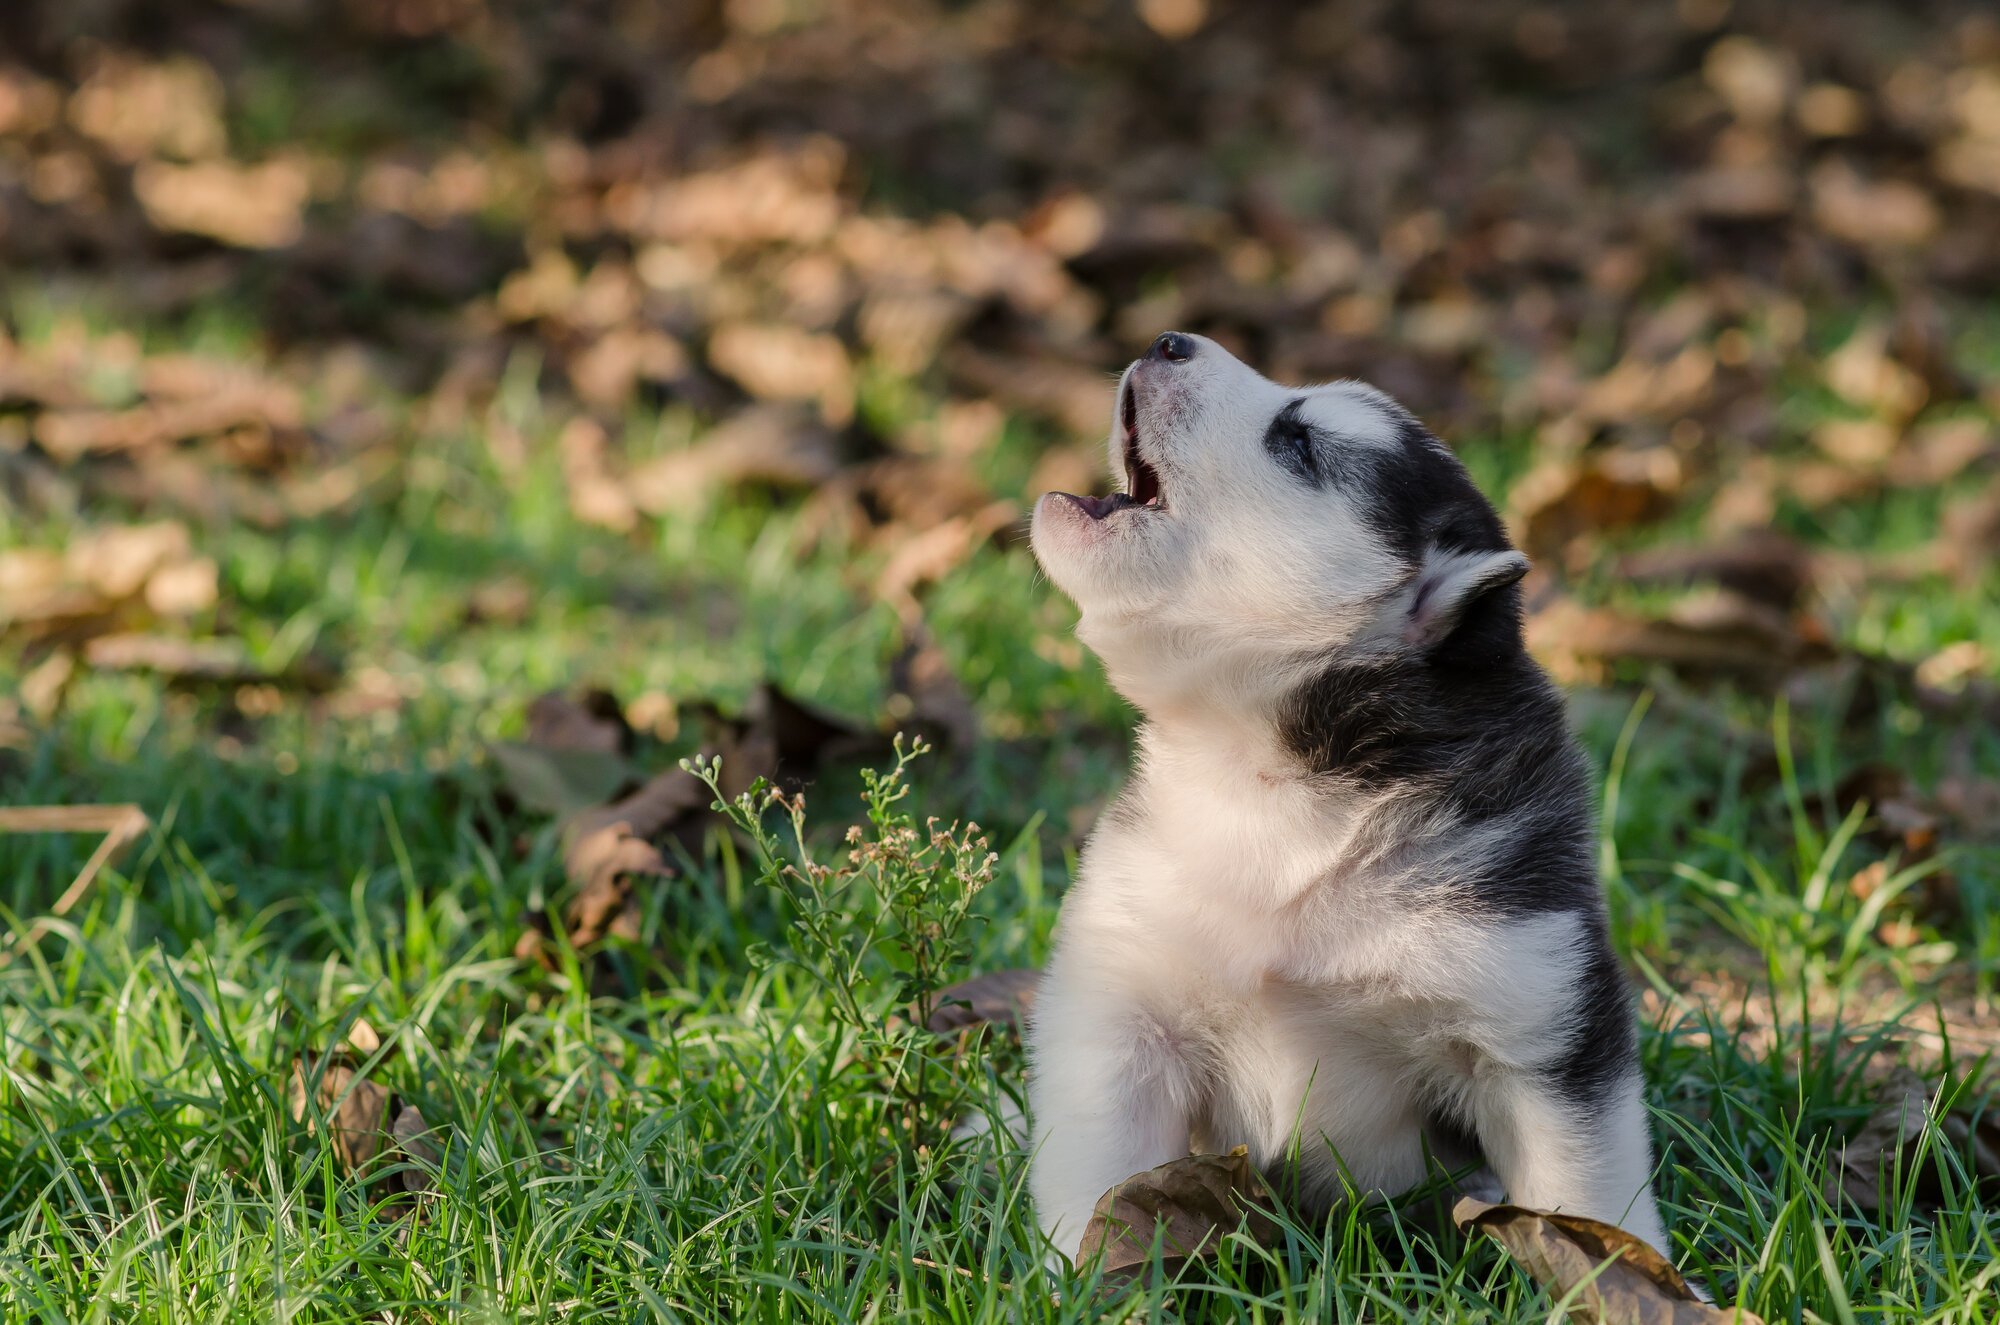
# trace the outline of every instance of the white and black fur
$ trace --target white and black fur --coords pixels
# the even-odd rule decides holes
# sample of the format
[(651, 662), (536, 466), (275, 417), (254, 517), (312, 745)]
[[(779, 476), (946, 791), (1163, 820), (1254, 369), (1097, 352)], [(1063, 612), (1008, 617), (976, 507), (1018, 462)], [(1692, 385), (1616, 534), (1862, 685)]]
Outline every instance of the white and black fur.
[(1208, 339), (1169, 332), (1123, 375), (1109, 449), (1130, 490), (1101, 500), (1051, 492), (1035, 508), (1032, 545), (1049, 576), (1082, 610), (1077, 632), (1144, 716), (1135, 775), (1087, 842), (1030, 1024), (1033, 1200), (1054, 1247), (1073, 1254), (1096, 1199), (1120, 1180), (1189, 1152), (1246, 1144), (1255, 1163), (1310, 1209), (1345, 1191), (1397, 1193), (1427, 1175), (1426, 1155), (1481, 1156), (1513, 1202), (1616, 1222), (1664, 1251), (1631, 1001), (1610, 942), (1595, 868), (1590, 769), (1566, 727), (1562, 698), (1523, 648), (1519, 582), (1528, 565), (1458, 460), (1395, 401), (1356, 382), (1296, 390), (1267, 380)]

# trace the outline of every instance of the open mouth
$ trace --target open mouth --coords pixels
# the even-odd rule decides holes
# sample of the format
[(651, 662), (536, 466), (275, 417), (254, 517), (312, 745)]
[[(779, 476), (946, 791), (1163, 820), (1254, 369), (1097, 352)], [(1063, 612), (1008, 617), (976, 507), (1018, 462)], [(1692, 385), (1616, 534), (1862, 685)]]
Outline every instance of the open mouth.
[(1121, 396), (1121, 422), (1123, 430), (1123, 457), (1127, 481), (1127, 495), (1131, 504), (1157, 509), (1165, 505), (1159, 473), (1142, 455), (1139, 446), (1140, 437), (1137, 420), (1136, 394), (1129, 381)]
[(1122, 510), (1137, 509), (1159, 511), (1165, 508), (1163, 489), (1159, 472), (1140, 453), (1136, 398), (1129, 382), (1122, 392), (1119, 405), (1122, 440), (1122, 457), (1125, 470), (1126, 490), (1099, 497), (1063, 494), (1093, 520), (1101, 520)]

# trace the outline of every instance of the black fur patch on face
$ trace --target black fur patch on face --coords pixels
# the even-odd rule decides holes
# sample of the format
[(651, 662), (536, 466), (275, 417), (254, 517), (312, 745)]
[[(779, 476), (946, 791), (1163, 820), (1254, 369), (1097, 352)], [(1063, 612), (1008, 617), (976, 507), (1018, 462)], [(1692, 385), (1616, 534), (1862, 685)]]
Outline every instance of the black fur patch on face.
[(1315, 488), (1323, 486), (1326, 481), (1319, 459), (1319, 439), (1313, 426), (1303, 419), (1304, 397), (1291, 401), (1274, 416), (1266, 431), (1264, 442), (1267, 452), (1284, 468), (1302, 483)]
[(1294, 478), (1310, 487), (1338, 486), (1349, 493), (1360, 518), (1405, 561), (1415, 564), (1430, 547), (1446, 551), (1494, 551), (1508, 547), (1502, 524), (1461, 463), (1413, 417), (1389, 400), (1369, 399), (1361, 403), (1382, 413), (1395, 437), (1389, 445), (1355, 442), (1327, 432), (1305, 418), (1309, 397), (1297, 397), (1286, 404), (1270, 421), (1264, 439), (1265, 450)]
[(1406, 561), (1416, 564), (1430, 547), (1445, 551), (1499, 551), (1510, 547), (1498, 515), (1471, 479), (1463, 464), (1414, 418), (1403, 411), (1378, 405), (1388, 413), (1397, 437), (1395, 446), (1356, 448), (1363, 463), (1355, 503), (1364, 520)]

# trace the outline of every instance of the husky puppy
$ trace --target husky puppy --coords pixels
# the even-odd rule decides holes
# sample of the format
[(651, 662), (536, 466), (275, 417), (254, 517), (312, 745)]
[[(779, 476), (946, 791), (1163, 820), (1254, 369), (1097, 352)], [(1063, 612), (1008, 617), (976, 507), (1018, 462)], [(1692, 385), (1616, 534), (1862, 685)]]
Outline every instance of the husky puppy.
[(1596, 873), (1591, 771), (1566, 727), (1562, 698), (1523, 648), (1519, 584), (1529, 565), (1455, 457), (1395, 401), (1354, 382), (1298, 390), (1270, 382), (1207, 338), (1168, 332), (1122, 376), (1109, 451), (1128, 488), (1105, 499), (1050, 492), (1035, 507), (1031, 541), (1042, 567), (1081, 610), (1078, 633), (1143, 717), (1135, 774), (1088, 840), (1031, 1020), (1032, 1192), (1041, 1226), (1061, 1251), (1074, 1253), (1098, 1196), (1127, 1177), (1190, 1152), (1246, 1144), (1255, 1163), (1308, 1208), (1325, 1206), (1346, 1188), (1393, 1194), (1426, 1177), (1426, 1154), (1482, 1158), (1513, 1202), (1611, 1221), (1668, 1251), (1650, 1184), (1653, 1164), (1630, 999), (1609, 936)]

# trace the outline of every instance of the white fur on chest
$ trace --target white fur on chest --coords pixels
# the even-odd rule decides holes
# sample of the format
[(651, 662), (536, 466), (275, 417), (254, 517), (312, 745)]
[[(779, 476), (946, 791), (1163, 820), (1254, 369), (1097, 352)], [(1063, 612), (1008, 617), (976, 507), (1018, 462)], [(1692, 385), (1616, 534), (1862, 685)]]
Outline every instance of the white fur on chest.
[(1568, 912), (1509, 922), (1465, 908), (1451, 886), (1455, 855), (1442, 848), (1430, 854), (1406, 811), (1363, 799), (1335, 800), (1261, 767), (1258, 761), (1179, 767), (1151, 749), (1141, 777), (1087, 848), (1082, 876), (1068, 899), (1042, 1008), (1053, 1018), (1067, 1006), (1109, 1009), (1120, 1039), (1080, 1050), (1123, 1056), (1127, 1070), (1175, 1097), (1204, 1145), (1247, 1144), (1261, 1165), (1295, 1156), (1306, 1187), (1331, 1192), (1344, 1175), (1368, 1188), (1395, 1191), (1424, 1175), (1422, 1121), (1427, 1114), (1458, 1115), (1482, 1074), (1532, 1068), (1560, 1051), (1580, 916)]

